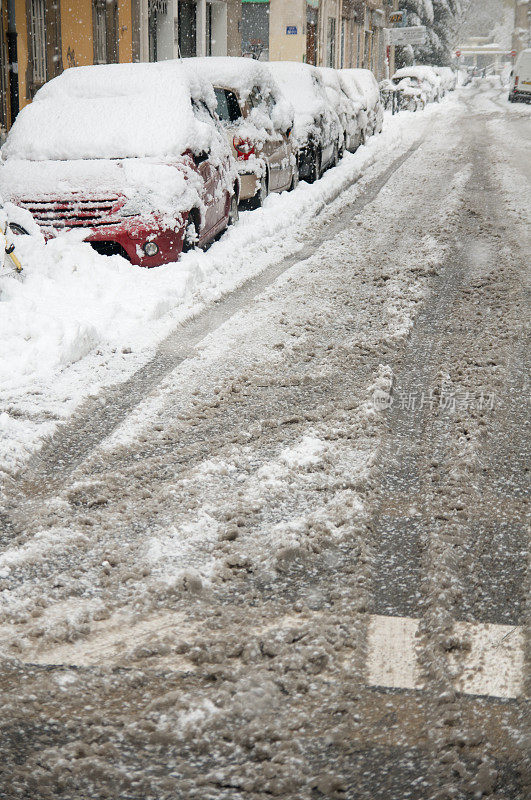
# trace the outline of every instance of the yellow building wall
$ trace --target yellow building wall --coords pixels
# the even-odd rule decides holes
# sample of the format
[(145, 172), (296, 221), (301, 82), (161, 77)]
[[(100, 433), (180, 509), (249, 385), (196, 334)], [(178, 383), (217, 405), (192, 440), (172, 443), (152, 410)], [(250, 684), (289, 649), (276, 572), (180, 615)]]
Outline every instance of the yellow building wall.
[(119, 59), (120, 63), (132, 63), (132, 5), (131, 0), (118, 0), (118, 27), (119, 49)]
[[(306, 53), (306, 0), (270, 0), (270, 28), (269, 57), (271, 61), (284, 60), (302, 62)], [(297, 26), (297, 35), (289, 35), (285, 32), (288, 26)]]
[[(61, 0), (61, 44), (63, 65), (64, 69), (77, 66), (91, 65), (93, 61), (93, 37), (92, 0)], [(29, 102), (26, 98), (26, 75), (28, 56), (28, 46), (26, 8), (26, 0), (15, 0), (15, 11), (19, 73), (19, 85), (20, 109)], [(119, 62), (132, 62), (132, 7), (131, 0), (118, 0), (118, 22)]]
[(26, 95), (26, 74), (28, 55), (28, 50), (26, 12), (26, 0), (15, 0), (15, 21), (17, 33), (17, 51), (18, 65), (19, 87), (19, 102), (20, 108), (27, 104)]
[(93, 63), (92, 4), (91, 0), (61, 0), (61, 23), (62, 57), (64, 70), (70, 67), (88, 65)]

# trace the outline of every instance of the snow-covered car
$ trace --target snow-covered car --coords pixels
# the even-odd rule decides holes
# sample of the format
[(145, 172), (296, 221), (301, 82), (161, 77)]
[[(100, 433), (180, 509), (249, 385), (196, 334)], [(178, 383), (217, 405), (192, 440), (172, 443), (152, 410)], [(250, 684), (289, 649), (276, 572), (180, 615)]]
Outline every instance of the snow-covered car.
[(519, 54), (514, 67), (511, 73), (511, 85), (508, 98), (510, 102), (522, 102), (531, 103), (531, 49), (525, 49)]
[(439, 67), (437, 66), (432, 68), (440, 78), (442, 86), (443, 93), (446, 93), (455, 89), (457, 85), (457, 72), (449, 67)]
[(399, 104), (401, 109), (416, 111), (424, 108), (427, 102), (427, 90), (423, 81), (415, 77), (395, 77), (390, 80), (390, 82), (399, 95)]
[(411, 81), (418, 81), (420, 84), (426, 96), (426, 102), (431, 102), (438, 101), (443, 95), (442, 83), (441, 79), (431, 67), (423, 65), (412, 66), (404, 67), (396, 71), (391, 78), (395, 84), (403, 78), (407, 78)]
[(186, 58), (183, 64), (193, 72), (207, 79), (213, 84), (217, 100), (217, 113), (225, 129), (237, 163), (240, 177), (240, 199), (252, 207), (257, 207), (262, 205), (268, 193), (285, 191), (298, 183), (298, 173), (297, 160), (292, 147), (291, 137), (294, 121), (294, 112), (292, 106), (283, 96), (266, 66), (254, 59), (230, 57)]
[(383, 108), (380, 96), (379, 86), (373, 73), (369, 70), (356, 68), (357, 69), (342, 69), (338, 71), (339, 77), (344, 90), (353, 101), (361, 96), (363, 100), (363, 106), (367, 116), (366, 137), (381, 132), (383, 124)]
[(345, 93), (336, 69), (326, 67), (318, 68), (324, 84), (327, 95), (332, 106), (338, 114), (342, 126), (344, 138), (342, 149), (353, 152), (364, 142), (367, 119), (362, 96), (355, 99)]
[(267, 66), (286, 98), (293, 106), (295, 113), (292, 137), (297, 150), (300, 177), (311, 182), (319, 178), (326, 169), (337, 164), (343, 137), (343, 131), (337, 112), (333, 109), (327, 96), (325, 86), (317, 68), (306, 64), (294, 62), (268, 62)]
[(147, 64), (119, 64), (71, 68), (42, 87), (31, 104), (25, 107), (18, 116), (2, 149), (0, 191), (5, 198), (30, 211), (47, 239), (73, 228), (100, 253), (123, 255), (134, 265), (153, 266), (176, 261), (183, 250), (208, 243), (238, 217), (239, 182), (236, 165), (216, 113), (216, 98), (211, 83), (189, 74), (178, 61)]

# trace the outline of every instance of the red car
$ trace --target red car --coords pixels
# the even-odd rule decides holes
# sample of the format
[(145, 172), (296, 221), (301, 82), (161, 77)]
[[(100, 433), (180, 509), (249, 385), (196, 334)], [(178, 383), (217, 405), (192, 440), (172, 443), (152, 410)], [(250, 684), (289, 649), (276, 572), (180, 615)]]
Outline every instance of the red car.
[(235, 163), (215, 113), (216, 99), (210, 84), (185, 72), (177, 61), (154, 64), (120, 64), (69, 69), (39, 90), (33, 103), (21, 111), (2, 151), (3, 164), (0, 168), (0, 193), (18, 205), (29, 210), (48, 239), (64, 231), (80, 230), (81, 238), (105, 255), (120, 254), (137, 266), (154, 266), (177, 261), (182, 251), (206, 244), (238, 218), (239, 182)]

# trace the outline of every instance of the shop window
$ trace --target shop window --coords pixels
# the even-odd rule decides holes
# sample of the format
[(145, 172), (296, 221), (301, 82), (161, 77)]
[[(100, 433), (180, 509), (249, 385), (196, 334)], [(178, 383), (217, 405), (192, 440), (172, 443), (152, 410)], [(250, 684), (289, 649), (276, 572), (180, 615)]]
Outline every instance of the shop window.
[(28, 52), (26, 75), (26, 96), (28, 100), (32, 99), (36, 92), (44, 83), (62, 72), (60, 4), (58, 0), (26, 0), (26, 9)]
[(30, 55), (32, 66), (32, 71), (33, 83), (42, 85), (47, 79), (46, 36), (46, 11), (45, 0), (31, 0), (29, 26), (30, 24)]
[(179, 0), (178, 7), (178, 28), (179, 50), (181, 57), (192, 57), (196, 55), (197, 49), (197, 20), (196, 3), (189, 0)]

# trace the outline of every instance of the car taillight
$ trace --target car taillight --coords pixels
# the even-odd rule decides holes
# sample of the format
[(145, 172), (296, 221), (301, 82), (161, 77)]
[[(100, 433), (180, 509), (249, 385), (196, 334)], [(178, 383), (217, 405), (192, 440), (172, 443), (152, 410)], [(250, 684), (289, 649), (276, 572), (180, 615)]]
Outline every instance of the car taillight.
[(514, 87), (515, 90), (518, 85), (519, 77), (517, 76), (515, 76)]
[(242, 160), (248, 160), (250, 156), (255, 154), (255, 148), (251, 141), (247, 139), (235, 136), (233, 139), (233, 143), (234, 147), (238, 154), (238, 158)]

